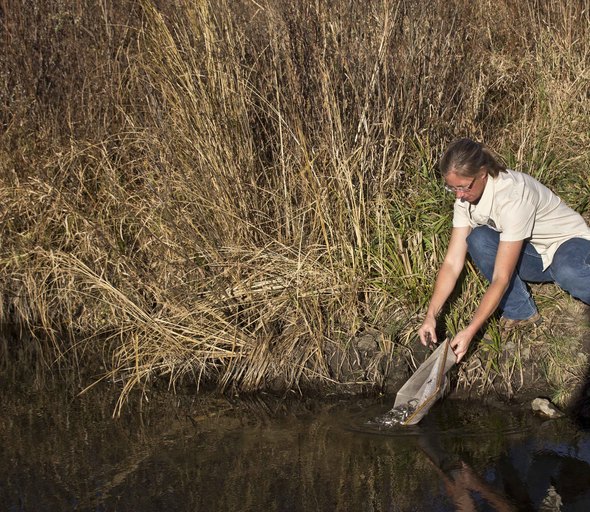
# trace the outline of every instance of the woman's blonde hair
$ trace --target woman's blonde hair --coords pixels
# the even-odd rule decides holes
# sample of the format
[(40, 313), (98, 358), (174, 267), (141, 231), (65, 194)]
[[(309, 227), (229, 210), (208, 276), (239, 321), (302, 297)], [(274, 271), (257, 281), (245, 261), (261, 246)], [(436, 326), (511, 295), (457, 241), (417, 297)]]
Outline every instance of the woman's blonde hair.
[(484, 145), (469, 138), (461, 138), (451, 143), (443, 155), (439, 163), (439, 169), (442, 175), (446, 176), (450, 171), (464, 177), (475, 177), (484, 166), (486, 171), (490, 176), (495, 177), (501, 172), (506, 172), (506, 166), (500, 162), (490, 149)]

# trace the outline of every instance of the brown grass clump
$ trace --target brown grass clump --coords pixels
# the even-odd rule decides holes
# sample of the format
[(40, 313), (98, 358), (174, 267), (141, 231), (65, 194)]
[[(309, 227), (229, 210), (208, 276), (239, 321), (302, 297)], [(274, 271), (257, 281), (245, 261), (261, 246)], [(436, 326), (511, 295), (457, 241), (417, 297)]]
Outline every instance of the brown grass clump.
[[(435, 158), (454, 136), (468, 134), (488, 141), (514, 165), (542, 177), (582, 213), (588, 212), (589, 121), (588, 14), (583, 3), (495, 2), (363, 2), (167, 2), (126, 0), (110, 6), (81, 0), (1, 7), (3, 28), (0, 170), (2, 205), (0, 277), (4, 291), (2, 322), (22, 326), (35, 335), (40, 347), (35, 353), (49, 366), (103, 374), (122, 382), (122, 399), (130, 390), (165, 375), (173, 386), (182, 379), (245, 391), (343, 380), (330, 365), (326, 353), (347, 349), (357, 333), (369, 325), (389, 332), (378, 348), (391, 359), (393, 346), (411, 340), (445, 246), (451, 208), (435, 173)], [(467, 315), (480, 288), (477, 280), (467, 284), (468, 298), (458, 311)], [(374, 372), (360, 380), (371, 386), (385, 377)]]

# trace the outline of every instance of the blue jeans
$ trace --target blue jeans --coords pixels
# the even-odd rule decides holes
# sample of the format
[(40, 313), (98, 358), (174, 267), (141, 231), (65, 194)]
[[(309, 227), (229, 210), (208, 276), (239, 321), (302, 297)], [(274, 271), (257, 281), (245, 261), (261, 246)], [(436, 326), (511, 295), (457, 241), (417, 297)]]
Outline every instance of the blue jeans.
[[(572, 238), (561, 245), (555, 254), (551, 265), (543, 272), (541, 256), (529, 242), (525, 243), (514, 274), (508, 288), (499, 305), (504, 317), (510, 319), (526, 319), (537, 313), (537, 308), (525, 282), (543, 283), (548, 282), (554, 282), (573, 296), (587, 304), (590, 304), (590, 240), (578, 238)], [(480, 272), (491, 282), (496, 255), (499, 243), (499, 233), (486, 226), (481, 226), (474, 229), (467, 238), (468, 252)]]

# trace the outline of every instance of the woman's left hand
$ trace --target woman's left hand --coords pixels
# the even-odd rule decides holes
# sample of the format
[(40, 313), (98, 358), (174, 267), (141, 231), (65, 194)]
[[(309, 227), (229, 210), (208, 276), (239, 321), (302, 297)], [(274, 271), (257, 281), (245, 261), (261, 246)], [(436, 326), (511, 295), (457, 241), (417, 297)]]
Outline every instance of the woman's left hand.
[(459, 363), (466, 353), (472, 340), (473, 336), (467, 330), (463, 330), (458, 332), (456, 336), (451, 340), (450, 345), (456, 355), (457, 361), (455, 362)]

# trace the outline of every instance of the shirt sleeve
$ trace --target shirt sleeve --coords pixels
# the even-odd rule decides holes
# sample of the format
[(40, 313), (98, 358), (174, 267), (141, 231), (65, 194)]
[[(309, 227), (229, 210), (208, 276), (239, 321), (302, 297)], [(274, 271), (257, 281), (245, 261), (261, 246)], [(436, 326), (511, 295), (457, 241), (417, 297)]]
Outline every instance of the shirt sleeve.
[(473, 227), (468, 215), (467, 208), (468, 202), (462, 202), (458, 199), (454, 202), (453, 217), (453, 224), (452, 224), (454, 228), (467, 227)]

